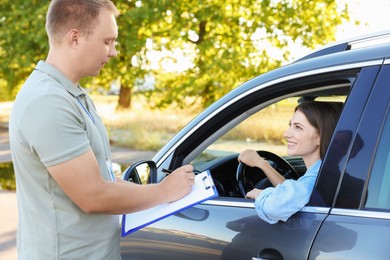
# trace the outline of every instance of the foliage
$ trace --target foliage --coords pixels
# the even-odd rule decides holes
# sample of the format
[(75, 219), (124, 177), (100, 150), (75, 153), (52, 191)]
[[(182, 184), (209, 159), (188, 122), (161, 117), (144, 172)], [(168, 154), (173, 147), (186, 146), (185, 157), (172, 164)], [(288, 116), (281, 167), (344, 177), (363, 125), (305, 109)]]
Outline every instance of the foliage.
[[(283, 61), (289, 58), (289, 48), (292, 42), (299, 43), (309, 48), (313, 48), (333, 40), (336, 28), (344, 19), (348, 19), (347, 11), (337, 8), (336, 0), (315, 1), (299, 0), (287, 1), (283, 0), (277, 1), (266, 0), (260, 1), (215, 0), (201, 1), (181, 0), (182, 1), (154, 1), (157, 9), (163, 12), (163, 19), (157, 20), (151, 28), (152, 32), (153, 50), (163, 51), (180, 49), (192, 58), (190, 68), (177, 75), (170, 75), (157, 70), (153, 72), (157, 80), (156, 91), (150, 93), (152, 97), (158, 97), (158, 105), (174, 102), (182, 103), (185, 97), (195, 97), (202, 100), (205, 107), (241, 83), (251, 78), (281, 65)], [(279, 58), (274, 58), (272, 54), (275, 49), (283, 55)], [(171, 58), (176, 59), (174, 54)]]
[(1, 189), (8, 190), (15, 190), (16, 188), (15, 176), (14, 173), (13, 168), (13, 164), (11, 163), (0, 163), (0, 191)]
[(17, 91), (20, 84), (31, 72), (37, 60), (44, 59), (48, 48), (47, 39), (44, 26), (47, 1), (2, 0), (0, 12), (0, 55), (1, 59), (0, 70), (0, 92), (3, 97), (9, 94), (11, 98)]
[[(334, 40), (335, 31), (342, 22), (349, 19), (347, 6), (337, 6), (337, 0), (264, 0), (260, 1), (248, 0), (214, 0), (200, 1), (180, 0), (176, 1), (158, 0), (116, 0), (115, 3), (122, 15), (117, 20), (119, 29), (118, 56), (110, 62), (97, 78), (83, 81), (84, 86), (101, 86), (108, 88), (110, 82), (119, 78), (123, 89), (141, 85), (147, 76), (155, 79), (154, 90), (147, 92), (141, 92), (149, 97), (150, 104), (160, 107), (175, 103), (182, 107), (200, 103), (206, 106), (246, 80), (279, 66), (290, 57), (289, 48), (293, 42), (309, 48), (318, 46)], [(14, 94), (38, 61), (45, 58), (48, 48), (44, 25), (48, 1), (38, 0), (29, 1), (13, 0), (2, 0), (2, 7), (0, 11), (0, 56), (2, 61), (0, 68), (0, 92)], [(182, 58), (188, 63), (179, 64)], [(169, 65), (178, 65), (175, 69)], [(280, 54), (275, 57), (274, 52)]]

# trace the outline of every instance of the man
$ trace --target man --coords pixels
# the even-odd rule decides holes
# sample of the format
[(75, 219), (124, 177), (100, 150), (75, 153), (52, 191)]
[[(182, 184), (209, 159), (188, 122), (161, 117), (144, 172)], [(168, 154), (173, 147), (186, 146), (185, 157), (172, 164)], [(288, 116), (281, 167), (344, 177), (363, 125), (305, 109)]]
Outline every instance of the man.
[(17, 243), (19, 259), (120, 259), (119, 241), (120, 237), (119, 218), (115, 215), (141, 210), (179, 199), (189, 193), (194, 182), (193, 168), (189, 165), (179, 168), (158, 184), (138, 185), (116, 179), (112, 172), (108, 138), (103, 124), (95, 109), (94, 105), (78, 82), (86, 76), (96, 76), (110, 58), (116, 56), (115, 42), (118, 35), (118, 28), (116, 22), (118, 11), (110, 0), (52, 0), (47, 15), (46, 28), (49, 40), (50, 48), (46, 61), (40, 61), (21, 89), (15, 101), (10, 120), (10, 142), (16, 177), (19, 218)]

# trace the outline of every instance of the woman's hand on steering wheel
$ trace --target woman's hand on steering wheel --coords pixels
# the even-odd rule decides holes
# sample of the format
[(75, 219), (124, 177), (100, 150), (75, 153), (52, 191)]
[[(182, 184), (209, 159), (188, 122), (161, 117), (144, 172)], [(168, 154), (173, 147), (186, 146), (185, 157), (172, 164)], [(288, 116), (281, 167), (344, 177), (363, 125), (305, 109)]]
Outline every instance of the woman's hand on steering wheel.
[[(268, 161), (272, 162), (272, 167), (276, 170), (286, 179), (298, 179), (299, 176), (295, 170), (286, 160), (279, 156), (273, 153), (266, 151), (256, 151), (250, 150), (246, 150), (248, 154), (246, 154), (250, 156), (241, 156), (242, 152), (239, 156), (238, 159), (240, 162), (237, 169), (236, 176), (239, 191), (243, 197), (246, 197), (247, 193), (251, 191), (253, 188), (264, 189), (273, 185), (266, 177), (255, 184), (247, 177), (245, 173), (245, 169), (248, 162), (248, 166), (258, 165), (252, 161), (257, 156), (257, 161), (260, 156), (260, 161), (264, 161), (268, 164)], [(259, 165), (260, 173), (264, 175), (263, 171), (261, 169)], [(257, 155), (254, 155), (255, 152)]]
[(252, 167), (257, 167), (261, 169), (263, 164), (268, 162), (266, 161), (254, 150), (247, 149), (240, 153), (240, 154), (238, 157), (238, 161), (245, 164), (246, 165)]

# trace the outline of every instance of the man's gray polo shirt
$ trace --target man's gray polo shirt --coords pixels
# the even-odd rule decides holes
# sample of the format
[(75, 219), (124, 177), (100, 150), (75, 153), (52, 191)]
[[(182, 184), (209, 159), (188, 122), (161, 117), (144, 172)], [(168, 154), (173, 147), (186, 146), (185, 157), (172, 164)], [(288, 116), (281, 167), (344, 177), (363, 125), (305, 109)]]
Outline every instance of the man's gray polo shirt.
[(120, 258), (119, 240), (120, 236), (118, 216), (99, 214), (87, 214), (81, 211), (68, 197), (56, 183), (48, 172), (47, 167), (61, 163), (76, 157), (92, 149), (99, 163), (101, 174), (105, 180), (111, 180), (107, 167), (106, 160), (111, 161), (109, 147), (109, 143), (106, 130), (91, 100), (81, 87), (75, 85), (54, 67), (44, 62), (40, 61), (18, 94), (13, 107), (10, 120), (10, 139), (12, 155), (16, 177), (19, 215), (18, 234), (17, 238), (19, 259), (116, 259)]

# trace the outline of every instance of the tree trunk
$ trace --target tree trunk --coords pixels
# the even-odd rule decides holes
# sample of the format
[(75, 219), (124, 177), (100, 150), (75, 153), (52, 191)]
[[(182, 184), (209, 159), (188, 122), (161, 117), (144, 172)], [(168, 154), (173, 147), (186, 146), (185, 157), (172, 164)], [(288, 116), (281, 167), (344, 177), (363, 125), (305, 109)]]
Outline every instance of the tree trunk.
[(131, 101), (132, 95), (131, 88), (121, 85), (119, 95), (118, 104), (117, 108), (120, 109), (130, 109), (131, 107)]

